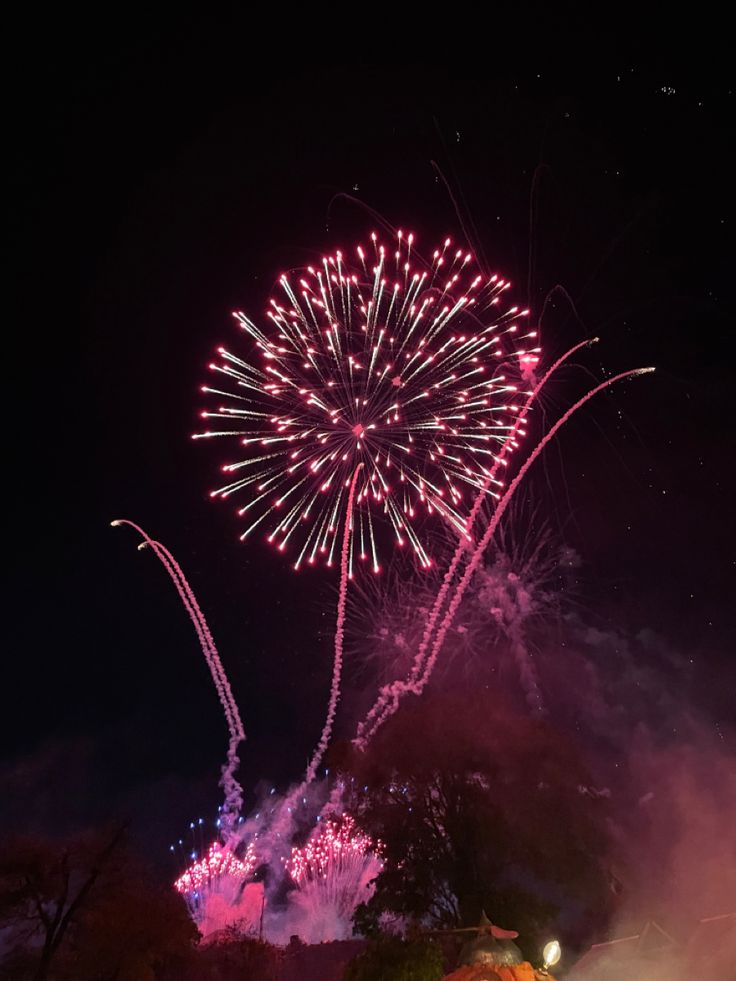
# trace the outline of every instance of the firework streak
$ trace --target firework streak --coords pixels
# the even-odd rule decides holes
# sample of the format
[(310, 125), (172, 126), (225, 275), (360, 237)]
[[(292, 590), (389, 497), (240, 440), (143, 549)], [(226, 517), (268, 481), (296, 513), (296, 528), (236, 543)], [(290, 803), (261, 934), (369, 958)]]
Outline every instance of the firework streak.
[(128, 525), (140, 534), (144, 540), (138, 548), (151, 547), (172, 580), (193, 624), (225, 714), (230, 736), (226, 765), (223, 767), (221, 785), (226, 793), (222, 814), (222, 829), (226, 837), (232, 830), (242, 807), (242, 788), (234, 776), (240, 762), (237, 753), (238, 746), (246, 737), (237, 705), (205, 617), (181, 568), (169, 550), (160, 543), (150, 538), (142, 528), (133, 522), (125, 519), (119, 519), (112, 522), (113, 526)]

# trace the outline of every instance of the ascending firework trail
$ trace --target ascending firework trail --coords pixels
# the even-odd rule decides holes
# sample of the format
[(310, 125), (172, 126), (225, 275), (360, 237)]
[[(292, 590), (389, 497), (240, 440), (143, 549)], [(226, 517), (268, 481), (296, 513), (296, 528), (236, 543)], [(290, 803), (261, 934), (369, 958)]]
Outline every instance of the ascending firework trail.
[(246, 738), (238, 708), (207, 622), (182, 569), (169, 550), (159, 542), (152, 539), (140, 526), (126, 519), (119, 519), (112, 522), (113, 526), (129, 525), (144, 538), (139, 548), (150, 547), (164, 567), (172, 580), (193, 624), (226, 717), (230, 738), (226, 764), (223, 768), (221, 784), (225, 792), (225, 800), (222, 813), (223, 834), (227, 837), (237, 821), (242, 805), (242, 788), (234, 776), (240, 762), (237, 753), (238, 745)]
[(341, 574), (338, 599), (333, 672), (330, 696), (325, 724), (318, 745), (306, 771), (305, 783), (309, 783), (314, 779), (316, 772), (329, 743), (339, 698), (343, 653), (345, 613), (348, 581), (350, 577), (349, 566), (350, 535), (353, 518), (353, 504), (357, 479), (363, 464), (359, 463), (353, 475), (348, 497), (341, 554)]

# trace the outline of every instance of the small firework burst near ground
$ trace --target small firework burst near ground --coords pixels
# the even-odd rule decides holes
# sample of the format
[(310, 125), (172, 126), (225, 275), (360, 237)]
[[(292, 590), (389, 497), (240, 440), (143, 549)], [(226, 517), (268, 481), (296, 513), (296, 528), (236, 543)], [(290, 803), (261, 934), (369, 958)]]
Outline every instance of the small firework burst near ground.
[(291, 856), (286, 864), (287, 870), (297, 889), (290, 897), (291, 903), (305, 914), (305, 926), (312, 942), (330, 938), (350, 937), (352, 930), (352, 916), (356, 907), (370, 897), (373, 888), (372, 883), (383, 867), (382, 843), (359, 831), (349, 814), (338, 819), (328, 818), (316, 828), (306, 845), (293, 848)]
[(249, 844), (242, 860), (237, 858), (229, 848), (213, 841), (203, 858), (194, 862), (174, 883), (175, 889), (184, 897), (195, 921), (203, 917), (208, 903), (214, 895), (218, 895), (232, 905), (237, 899), (238, 894), (252, 874), (257, 863), (254, 842)]
[[(259, 327), (241, 312), (234, 316), (254, 343), (257, 362), (218, 347), (218, 360), (209, 365), (218, 382), (202, 389), (220, 404), (201, 415), (223, 427), (197, 434), (193, 438), (226, 437), (242, 446), (239, 457), (223, 466), (229, 482), (211, 492), (213, 497), (247, 496), (238, 514), (246, 523), (243, 539), (263, 525), (268, 541), (280, 549), (295, 548), (294, 568), (321, 560), (334, 566), (340, 547), (340, 525), (350, 524), (350, 575), (356, 558), (368, 561), (379, 572), (376, 521), (386, 519), (399, 546), (409, 545), (421, 566), (430, 565), (430, 556), (414, 520), (425, 514), (437, 514), (460, 534), (467, 535), (466, 520), (476, 494), (488, 476), (501, 447), (525, 435), (519, 424), (526, 388), (539, 358), (536, 331), (527, 329), (527, 312), (506, 302), (507, 280), (478, 272), (468, 251), (454, 248), (448, 238), (427, 262), (412, 253), (413, 237), (398, 233), (396, 243), (387, 249), (374, 234), (367, 252), (360, 245), (350, 259), (339, 250), (297, 274), (296, 282), (286, 275), (279, 277), (280, 296), (269, 301), (268, 326)], [(351, 515), (347, 507), (349, 487), (357, 467), (361, 468)]]

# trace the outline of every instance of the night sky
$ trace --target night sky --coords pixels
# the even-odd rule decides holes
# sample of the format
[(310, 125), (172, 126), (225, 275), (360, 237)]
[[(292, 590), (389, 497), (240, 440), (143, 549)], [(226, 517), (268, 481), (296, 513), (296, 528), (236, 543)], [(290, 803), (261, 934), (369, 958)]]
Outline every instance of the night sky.
[[(155, 851), (179, 835), (189, 820), (216, 809), (227, 732), (194, 633), (164, 572), (130, 532), (108, 527), (116, 516), (133, 519), (170, 547), (187, 572), (215, 635), (248, 731), (242, 775), (248, 789), (261, 779), (282, 783), (299, 775), (319, 733), (327, 700), (336, 584), (323, 571), (298, 574), (257, 539), (241, 546), (232, 510), (206, 497), (228, 448), (191, 442), (209, 355), (220, 342), (240, 343), (229, 311), (241, 308), (257, 319), (281, 269), (306, 264), (327, 247), (350, 246), (374, 228), (370, 207), (395, 226), (414, 230), (425, 253), (447, 234), (463, 239), (458, 215), (490, 265), (513, 280), (515, 298), (527, 299), (530, 246), (530, 188), (538, 167), (530, 304), (538, 312), (548, 289), (561, 282), (575, 300), (582, 325), (559, 303), (543, 335), (547, 358), (587, 335), (603, 339), (585, 361), (593, 374), (652, 364), (659, 372), (601, 398), (567, 429), (531, 481), (552, 525), (584, 558), (585, 602), (598, 618), (658, 630), (693, 661), (692, 704), (710, 724), (726, 728), (733, 722), (734, 464), (731, 338), (733, 329), (732, 84), (724, 69), (698, 73), (649, 57), (602, 51), (595, 64), (564, 76), (521, 52), (492, 68), (307, 64), (276, 58), (268, 71), (252, 72), (235, 25), (188, 22), (109, 27), (95, 46), (67, 19), (33, 39), (34, 67), (19, 68), (18, 136), (12, 143), (14, 175), (4, 192), (14, 221), (11, 264), (18, 303), (5, 326), (18, 348), (5, 364), (14, 393), (6, 428), (16, 459), (6, 471), (6, 566), (10, 580), (3, 663), (1, 769), (11, 781), (0, 819), (49, 830), (127, 812)], [(563, 373), (549, 394), (549, 412), (566, 404), (579, 382)]]

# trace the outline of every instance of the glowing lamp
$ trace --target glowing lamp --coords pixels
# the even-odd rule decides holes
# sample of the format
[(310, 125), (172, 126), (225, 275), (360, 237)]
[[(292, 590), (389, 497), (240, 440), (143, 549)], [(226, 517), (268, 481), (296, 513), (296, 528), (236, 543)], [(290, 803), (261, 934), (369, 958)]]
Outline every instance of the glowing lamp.
[(544, 968), (545, 970), (555, 965), (559, 962), (561, 955), (561, 947), (559, 941), (553, 940), (546, 944), (543, 950)]

